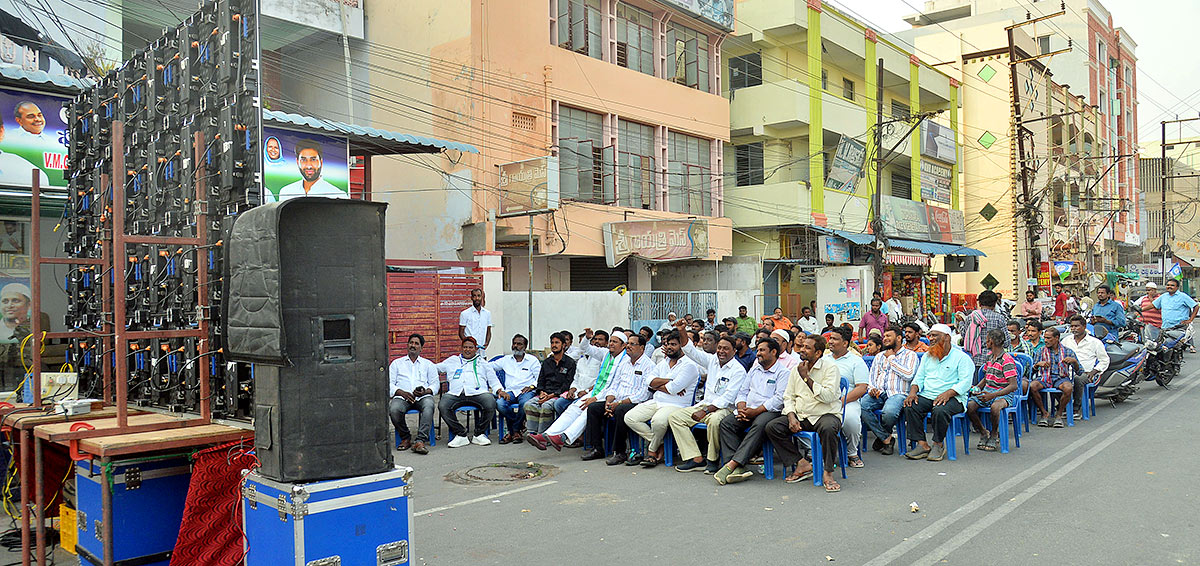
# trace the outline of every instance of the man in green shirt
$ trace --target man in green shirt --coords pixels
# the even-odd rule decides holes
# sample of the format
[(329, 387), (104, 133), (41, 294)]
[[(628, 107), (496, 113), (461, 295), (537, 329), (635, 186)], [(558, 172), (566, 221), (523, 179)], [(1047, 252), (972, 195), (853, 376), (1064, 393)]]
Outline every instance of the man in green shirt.
[[(917, 441), (918, 447), (907, 452), (906, 457), (913, 460), (924, 459), (939, 461), (945, 458), (946, 452), (945, 441), (952, 422), (953, 416), (964, 412), (965, 396), (972, 385), (975, 368), (972, 358), (961, 349), (952, 345), (950, 339), (951, 330), (946, 324), (935, 324), (928, 333), (931, 343), (911, 383), (909, 394), (904, 403), (909, 438)], [(928, 413), (931, 417), (934, 429), (933, 446), (927, 442), (924, 420)]]
[(744, 305), (739, 307), (739, 315), (735, 320), (737, 326), (737, 330), (753, 336), (757, 328), (757, 323), (754, 318), (747, 316), (748, 308)]

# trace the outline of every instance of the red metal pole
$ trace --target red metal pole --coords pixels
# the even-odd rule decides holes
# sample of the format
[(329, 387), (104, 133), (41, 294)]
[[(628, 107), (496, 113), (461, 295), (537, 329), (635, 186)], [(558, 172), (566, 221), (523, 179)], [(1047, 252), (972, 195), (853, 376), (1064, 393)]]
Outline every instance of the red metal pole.
[[(21, 513), (22, 566), (29, 566), (31, 561), (30, 551), (30, 533), (29, 482), (29, 475), (31, 466), (29, 448), (32, 437), (31, 431), (21, 428), (20, 433), (20, 461)], [(12, 428), (17, 429), (17, 425)]]
[(35, 464), (34, 468), (35, 476), (35, 505), (29, 515), (36, 520), (35, 534), (36, 548), (36, 561), (39, 566), (44, 566), (46, 561), (45, 520), (44, 482), (43, 455), (41, 440), (31, 433), (30, 438), (33, 443)]
[(201, 418), (207, 422), (212, 418), (211, 409), (210, 361), (204, 355), (211, 349), (210, 332), (209, 277), (207, 259), (208, 248), (201, 247), (208, 245), (208, 208), (207, 177), (203, 159), (205, 145), (203, 132), (197, 131), (194, 136), (193, 161), (196, 165), (195, 200), (196, 238), (199, 242), (196, 252), (198, 282), (196, 287), (200, 335), (197, 345), (197, 354), (200, 403), (199, 412)]
[[(102, 393), (104, 402), (109, 403), (114, 401), (113, 380), (113, 367), (103, 357), (115, 354), (115, 346), (113, 337), (115, 325), (103, 314), (113, 312), (109, 306), (112, 300), (115, 285), (109, 282), (114, 281), (116, 264), (111, 248), (111, 241), (106, 242), (104, 227), (101, 222), (99, 238), (101, 245), (102, 270), (100, 275), (101, 281), (101, 308), (102, 320), (106, 321), (102, 326), (102, 337), (98, 345), (98, 350), (103, 356), (98, 356), (96, 361), (101, 367)], [(100, 180), (100, 192), (97, 196), (103, 208), (102, 195), (106, 193), (108, 188), (111, 184), (111, 179), (109, 175), (102, 174)]]
[[(124, 429), (128, 424), (127, 390), (128, 384), (128, 357), (126, 353), (126, 298), (127, 288), (124, 275), (126, 267), (125, 228), (124, 222), (126, 177), (123, 141), (124, 123), (114, 119), (111, 130), (113, 179), (112, 184), (112, 258), (114, 283), (113, 288), (113, 322), (115, 365), (114, 378), (116, 401), (118, 429)], [(111, 523), (105, 523), (106, 530), (111, 530)], [(106, 562), (112, 557), (106, 556)]]
[(41, 306), (40, 273), (41, 269), (40, 232), (40, 170), (33, 168), (31, 189), (32, 203), (31, 226), (31, 275), (30, 283), (32, 298), (31, 332), (32, 364), (30, 383), (34, 408), (42, 407), (41, 366), (41, 350), (42, 338), (40, 334), (42, 329), (40, 320)]

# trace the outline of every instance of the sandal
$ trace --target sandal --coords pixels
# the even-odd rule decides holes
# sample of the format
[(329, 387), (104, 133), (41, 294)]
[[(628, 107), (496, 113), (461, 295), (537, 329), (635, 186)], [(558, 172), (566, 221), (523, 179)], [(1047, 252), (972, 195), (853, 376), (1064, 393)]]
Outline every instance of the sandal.
[(987, 448), (990, 436), (986, 435), (980, 434), (980, 439), (977, 445), (977, 449), (986, 451), (989, 448)]
[(823, 483), (826, 493), (833, 493), (840, 492), (842, 486), (835, 481), (831, 480)]
[(655, 467), (662, 462), (659, 458), (655, 457), (646, 457), (640, 463), (642, 467), (647, 469)]
[(1052, 427), (1055, 428), (1062, 428), (1064, 427), (1064, 423), (1062, 418), (1061, 417), (1057, 417), (1053, 420)]
[(848, 466), (851, 468), (861, 468), (865, 467), (865, 464), (861, 458), (862, 457), (855, 456), (848, 458)]
[(1042, 427), (1051, 427), (1051, 422), (1048, 416), (1044, 416), (1037, 422), (1037, 426)]
[(785, 480), (786, 483), (797, 483), (812, 479), (813, 475), (813, 471), (810, 469), (797, 475), (793, 474), (788, 476)]
[(998, 443), (998, 437), (996, 438), (988, 437), (983, 441), (979, 447), (980, 450), (987, 451), (995, 451)]

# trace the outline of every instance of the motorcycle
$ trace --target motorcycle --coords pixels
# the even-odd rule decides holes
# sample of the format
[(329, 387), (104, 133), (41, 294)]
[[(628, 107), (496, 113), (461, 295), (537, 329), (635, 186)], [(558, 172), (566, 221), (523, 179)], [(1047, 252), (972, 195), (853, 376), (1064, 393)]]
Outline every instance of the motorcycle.
[(1150, 355), (1147, 361), (1147, 372), (1160, 386), (1165, 387), (1180, 373), (1183, 362), (1183, 355), (1193, 334), (1192, 325), (1178, 325), (1169, 329), (1163, 329), (1157, 332), (1157, 336), (1152, 336), (1152, 328), (1147, 328), (1145, 340), (1147, 349)]
[(1148, 356), (1148, 350), (1140, 341), (1143, 323), (1139, 320), (1135, 313), (1131, 312), (1127, 316), (1126, 327), (1119, 332), (1110, 332), (1107, 337), (1102, 338), (1109, 358), (1109, 367), (1097, 378), (1095, 397), (1108, 400), (1114, 404), (1124, 401), (1137, 391), (1136, 385), (1145, 379), (1144, 370)]

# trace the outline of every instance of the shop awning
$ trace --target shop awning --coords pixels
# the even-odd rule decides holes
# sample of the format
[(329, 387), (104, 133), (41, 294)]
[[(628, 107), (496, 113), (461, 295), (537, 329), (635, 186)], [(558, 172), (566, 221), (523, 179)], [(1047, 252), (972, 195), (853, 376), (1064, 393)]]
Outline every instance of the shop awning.
[(1173, 255), (1175, 259), (1188, 267), (1193, 267), (1200, 266), (1200, 256), (1189, 253), (1174, 252)]
[(847, 240), (852, 243), (858, 245), (868, 245), (873, 244), (875, 240), (875, 236), (871, 234), (859, 233), (851, 232), (843, 230), (829, 230), (835, 235)]
[(888, 242), (890, 247), (920, 252), (932, 255), (979, 256), (980, 257), (986, 257), (986, 253), (970, 247), (953, 244), (938, 243), (899, 239), (890, 239)]
[(287, 126), (298, 126), (327, 132), (348, 137), (351, 154), (380, 155), (422, 153), (437, 153), (443, 150), (456, 150), (468, 153), (480, 153), (478, 149), (469, 144), (442, 140), (434, 138), (390, 131), (307, 116), (263, 109), (263, 123)]

